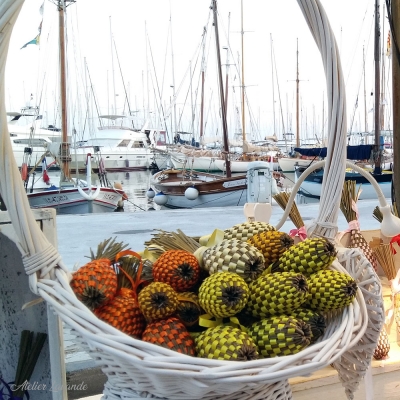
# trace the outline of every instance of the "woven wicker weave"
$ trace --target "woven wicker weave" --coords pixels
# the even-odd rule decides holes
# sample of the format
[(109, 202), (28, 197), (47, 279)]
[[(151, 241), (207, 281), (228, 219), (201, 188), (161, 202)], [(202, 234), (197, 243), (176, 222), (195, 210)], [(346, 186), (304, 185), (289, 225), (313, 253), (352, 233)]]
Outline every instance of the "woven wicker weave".
[[(2, 0), (0, 7), (0, 71), (2, 80), (0, 86), (0, 150), (0, 191), (7, 206), (18, 240), (31, 290), (46, 300), (64, 322), (70, 326), (86, 345), (93, 358), (109, 377), (104, 392), (104, 399), (136, 399), (146, 397), (154, 397), (172, 399), (276, 400), (293, 398), (287, 380), (292, 377), (309, 374), (333, 363), (337, 369), (350, 399), (370, 364), (383, 321), (381, 286), (371, 264), (358, 249), (339, 250), (338, 258), (344, 267), (337, 260), (333, 264), (332, 269), (350, 273), (357, 281), (360, 289), (352, 304), (339, 313), (333, 314), (328, 318), (326, 332), (318, 341), (295, 355), (244, 362), (223, 361), (204, 359), (182, 355), (167, 349), (129, 337), (106, 323), (99, 320), (76, 298), (69, 285), (71, 275), (57, 251), (46, 239), (33, 218), (19, 175), (9, 139), (5, 111), (4, 74), (7, 50), (13, 26), (24, 0)], [(329, 139), (319, 215), (307, 231), (308, 237), (321, 236), (333, 239), (337, 232), (336, 222), (338, 215), (340, 190), (343, 186), (345, 169), (346, 119), (343, 78), (336, 43), (323, 8), (318, 0), (297, 0), (321, 53), (327, 80), (329, 112)], [(295, 195), (294, 191), (288, 203), (288, 211)], [(285, 211), (280, 226), (289, 215)]]

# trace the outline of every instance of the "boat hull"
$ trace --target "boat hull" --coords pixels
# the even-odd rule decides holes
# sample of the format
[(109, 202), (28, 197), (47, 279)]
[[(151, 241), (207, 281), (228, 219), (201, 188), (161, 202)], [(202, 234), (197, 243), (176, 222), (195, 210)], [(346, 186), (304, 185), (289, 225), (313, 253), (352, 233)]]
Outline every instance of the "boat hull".
[(315, 160), (316, 162), (315, 158), (311, 159), (306, 159), (287, 157), (280, 157), (278, 160), (279, 167), (280, 169), (283, 173), (288, 172), (295, 172), (296, 167), (305, 168), (306, 168), (311, 165)]
[[(52, 208), (56, 210), (57, 214), (79, 214), (94, 213), (111, 212), (116, 210), (119, 208), (124, 192), (116, 189), (101, 187), (98, 196), (93, 200), (87, 200), (82, 196), (76, 187), (62, 189), (47, 190), (27, 194), (30, 207), (34, 209), (41, 208)], [(83, 192), (87, 194), (91, 193), (94, 194), (96, 190), (96, 186), (92, 188), (82, 188)]]
[[(194, 173), (185, 173), (188, 171), (172, 170), (161, 171), (153, 175), (151, 185), (156, 193), (162, 193), (166, 195), (168, 200), (164, 207), (171, 208), (196, 208), (213, 207), (236, 206), (243, 206), (247, 201), (247, 180), (246, 175), (239, 175), (234, 177), (226, 178), (219, 175), (198, 172)], [(185, 195), (186, 189), (195, 185), (198, 192), (198, 197), (190, 201)]]
[[(307, 198), (320, 199), (323, 179), (323, 171), (318, 171), (307, 176), (297, 192)], [(361, 185), (361, 193), (358, 200), (371, 199), (377, 199), (377, 194), (374, 188), (370, 182), (360, 174), (351, 172), (346, 172), (345, 179), (355, 181), (357, 186)], [(391, 191), (392, 173), (388, 172), (374, 177), (377, 181), (385, 197), (390, 199), (391, 195)], [(303, 173), (301, 169), (296, 169), (296, 179)]]
[[(249, 167), (254, 161), (247, 161), (241, 160), (239, 161), (231, 161), (231, 172), (234, 173), (245, 173), (247, 172)], [(215, 164), (217, 168), (221, 171), (226, 172), (225, 160), (215, 160)], [(279, 167), (279, 166), (278, 162), (274, 161), (273, 161), (271, 165), (271, 169), (275, 171), (277, 171)]]
[(83, 149), (81, 148), (74, 152), (71, 153), (71, 170), (86, 170), (87, 154), (91, 154), (91, 163), (93, 170), (98, 171), (100, 168), (100, 162), (103, 162), (103, 168), (107, 171), (123, 171), (144, 170), (149, 168), (153, 160), (153, 155), (150, 149), (139, 149), (135, 151), (131, 149), (128, 151), (114, 149), (112, 150), (103, 149), (100, 155), (95, 154), (93, 148), (87, 148)]

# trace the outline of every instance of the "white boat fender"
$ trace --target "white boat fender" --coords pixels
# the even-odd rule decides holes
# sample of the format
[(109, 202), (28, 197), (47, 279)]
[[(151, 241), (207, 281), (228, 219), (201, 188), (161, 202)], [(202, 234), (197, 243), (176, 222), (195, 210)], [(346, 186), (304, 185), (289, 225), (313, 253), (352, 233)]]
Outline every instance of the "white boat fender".
[(168, 201), (168, 197), (169, 196), (165, 195), (162, 191), (158, 193), (154, 196), (154, 202), (158, 205), (165, 205)]
[(87, 173), (87, 182), (89, 182), (88, 189), (89, 187), (89, 189), (88, 193), (85, 193), (82, 188), (78, 185), (77, 184), (77, 188), (79, 192), (83, 198), (90, 201), (94, 200), (98, 197), (100, 190), (100, 185), (97, 186), (95, 193), (92, 193), (91, 176), (91, 154), (89, 153), (88, 152), (86, 161)]
[(77, 188), (82, 197), (89, 201), (94, 200), (96, 199), (100, 191), (101, 186), (97, 186), (96, 190), (93, 194), (91, 191), (92, 187), (90, 185), (89, 188), (89, 194), (85, 193), (81, 187), (79, 186), (77, 186)]
[(150, 199), (154, 198), (155, 194), (155, 191), (151, 188), (150, 187), (146, 193), (146, 196)]
[(197, 199), (199, 195), (199, 191), (193, 186), (189, 187), (185, 190), (185, 197), (189, 200), (193, 200)]

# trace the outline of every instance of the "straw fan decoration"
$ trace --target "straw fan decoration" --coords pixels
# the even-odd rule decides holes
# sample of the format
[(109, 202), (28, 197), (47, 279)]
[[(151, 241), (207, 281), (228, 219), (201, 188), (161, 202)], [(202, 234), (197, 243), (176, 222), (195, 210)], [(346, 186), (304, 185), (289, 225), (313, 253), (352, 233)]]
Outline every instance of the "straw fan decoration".
[(394, 314), (395, 319), (398, 333), (400, 333), (400, 269), (396, 270), (393, 255), (395, 251), (392, 243), (388, 244), (382, 244), (374, 249), (374, 253), (387, 278), (389, 281), (391, 287), (392, 297), (392, 303), (390, 308), (387, 314), (387, 320), (389, 324)]
[[(277, 284), (268, 292), (264, 286), (247, 282), (254, 278), (266, 280), (265, 276), (258, 276), (264, 255), (255, 250), (243, 239), (237, 239), (233, 245), (208, 248), (209, 268), (214, 268), (217, 257), (222, 260), (227, 251), (232, 261), (239, 254), (246, 256), (233, 264), (243, 265), (243, 276), (225, 270), (209, 274), (198, 289), (200, 307), (209, 314), (214, 313), (215, 331), (213, 335), (202, 333), (197, 339), (199, 355), (211, 348), (214, 358), (193, 356), (193, 338), (185, 332), (179, 320), (172, 316), (162, 323), (153, 319), (162, 312), (171, 312), (171, 307), (176, 306), (182, 294), (175, 294), (174, 290), (183, 290), (200, 276), (191, 250), (180, 271), (189, 272), (189, 279), (180, 279), (175, 289), (171, 290), (170, 285), (155, 279), (144, 287), (136, 297), (146, 319), (145, 340), (124, 333), (99, 318), (77, 298), (70, 285), (73, 276), (54, 247), (50, 244), (36, 222), (29, 206), (11, 148), (5, 113), (4, 71), (11, 32), (24, 0), (3, 0), (0, 10), (0, 137), (0, 189), (17, 236), (31, 290), (46, 300), (63, 321), (73, 329), (77, 338), (107, 375), (104, 391), (105, 399), (157, 398), (179, 400), (291, 400), (292, 396), (288, 378), (310, 374), (333, 363), (348, 397), (352, 399), (371, 362), (384, 318), (380, 283), (371, 263), (358, 248), (344, 249), (334, 245), (341, 192), (345, 175), (345, 150), (347, 139), (345, 88), (337, 45), (326, 14), (319, 0), (297, 0), (320, 52), (326, 76), (329, 113), (327, 157), (325, 161), (311, 166), (296, 182), (280, 222), (275, 227), (276, 232), (282, 227), (291, 210), (297, 190), (307, 174), (324, 166), (324, 178), (318, 216), (307, 227), (307, 238), (295, 245), (295, 256), (299, 251), (313, 254), (314, 246), (329, 250), (325, 256), (328, 262), (297, 264), (295, 293), (288, 290), (285, 270), (278, 280), (279, 271), (293, 266), (288, 249), (272, 264), (275, 272), (267, 271)], [(307, 272), (310, 264), (319, 267), (322, 276), (339, 276), (351, 295), (345, 306), (338, 310), (324, 312), (326, 327), (321, 336), (312, 343), (313, 328), (303, 320), (308, 317), (304, 311), (286, 320), (284, 326), (294, 326), (278, 338), (285, 341), (284, 356), (273, 354), (265, 347), (259, 351), (253, 347), (235, 319), (247, 299), (254, 312), (265, 313), (261, 299), (268, 300), (274, 291), (288, 295), (292, 307), (298, 307), (300, 301), (306, 301), (306, 280), (298, 271)], [(134, 289), (140, 285), (142, 262), (147, 256), (138, 249), (122, 250), (115, 258), (133, 256), (136, 275), (126, 275), (125, 284)], [(156, 254), (152, 269), (152, 276), (166, 277), (162, 265), (169, 265), (169, 251), (175, 260), (182, 256), (181, 250), (170, 250)], [(264, 332), (273, 333), (274, 322), (257, 322), (251, 325), (254, 336)], [(220, 358), (222, 347), (214, 344), (221, 339), (227, 344), (235, 343), (236, 352), (224, 351), (232, 359)], [(157, 244), (153, 243), (149, 252), (164, 249), (160, 242), (166, 235), (170, 244), (177, 239), (170, 233), (161, 233)], [(338, 296), (328, 295), (335, 285), (326, 285), (325, 304), (336, 305), (340, 300)], [(137, 316), (137, 301), (128, 303), (123, 295), (119, 302)], [(214, 304), (214, 287), (224, 293), (223, 302)], [(112, 260), (103, 258), (104, 270), (110, 273)], [(306, 339), (294, 335), (300, 325)], [(85, 294), (99, 294), (97, 301), (103, 301), (103, 295), (96, 290)], [(215, 0), (212, 9), (216, 24), (217, 13)], [(110, 278), (117, 288), (118, 280), (111, 273)], [(171, 337), (161, 337), (164, 331), (171, 333)], [(224, 326), (225, 316), (232, 323)], [(255, 289), (250, 300), (250, 285)], [(187, 296), (188, 303), (197, 303)], [(226, 287), (227, 282), (233, 282), (232, 287)], [(314, 307), (323, 301), (314, 301)], [(162, 339), (162, 345), (153, 344)], [(230, 275), (229, 281), (221, 278)], [(262, 291), (262, 298), (255, 293)]]

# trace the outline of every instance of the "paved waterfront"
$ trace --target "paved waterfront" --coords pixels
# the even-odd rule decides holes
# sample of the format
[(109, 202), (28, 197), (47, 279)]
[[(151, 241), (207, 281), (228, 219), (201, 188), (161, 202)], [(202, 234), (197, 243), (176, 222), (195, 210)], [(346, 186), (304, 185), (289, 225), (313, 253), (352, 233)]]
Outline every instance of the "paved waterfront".
[[(65, 263), (72, 269), (75, 264), (80, 266), (86, 263), (90, 254), (90, 247), (95, 251), (99, 243), (110, 237), (114, 237), (128, 244), (133, 251), (143, 251), (145, 241), (149, 240), (157, 228), (167, 231), (175, 231), (179, 229), (189, 236), (199, 236), (209, 234), (216, 228), (224, 229), (245, 221), (245, 218), (242, 207), (228, 207), (226, 208), (217, 208), (173, 210), (164, 210), (128, 213), (112, 213), (85, 215), (67, 215), (57, 216), (58, 249)], [(379, 229), (379, 223), (372, 216), (373, 209), (378, 205), (378, 200), (362, 200), (357, 203), (360, 216), (361, 230)], [(298, 205), (301, 216), (306, 224), (318, 216), (319, 203), (311, 204)], [(270, 223), (274, 225), (279, 222), (283, 214), (283, 210), (277, 205), (274, 204)], [(349, 226), (340, 210), (337, 223), (340, 231), (345, 229)], [(295, 227), (289, 219), (280, 229), (287, 232)]]

